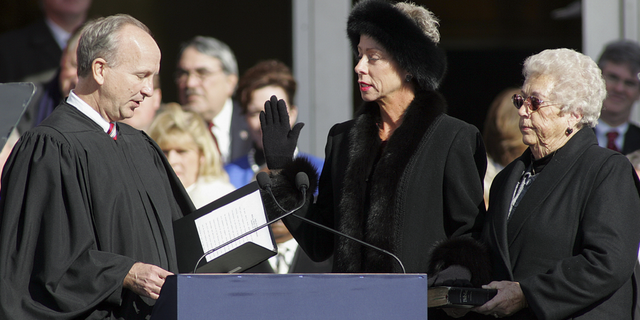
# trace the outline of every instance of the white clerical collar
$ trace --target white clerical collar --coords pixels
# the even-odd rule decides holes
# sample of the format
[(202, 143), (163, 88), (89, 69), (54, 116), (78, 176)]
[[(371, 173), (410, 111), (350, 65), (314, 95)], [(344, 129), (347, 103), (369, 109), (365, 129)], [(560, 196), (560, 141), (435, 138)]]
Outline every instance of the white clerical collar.
[(110, 123), (103, 118), (98, 112), (81, 99), (75, 94), (74, 90), (71, 90), (68, 97), (66, 101), (69, 104), (73, 106), (100, 126), (104, 130), (105, 134), (108, 131)]
[(45, 21), (51, 31), (54, 38), (61, 49), (64, 50), (66, 47), (69, 38), (70, 38), (71, 34), (59, 26), (49, 18), (46, 18)]

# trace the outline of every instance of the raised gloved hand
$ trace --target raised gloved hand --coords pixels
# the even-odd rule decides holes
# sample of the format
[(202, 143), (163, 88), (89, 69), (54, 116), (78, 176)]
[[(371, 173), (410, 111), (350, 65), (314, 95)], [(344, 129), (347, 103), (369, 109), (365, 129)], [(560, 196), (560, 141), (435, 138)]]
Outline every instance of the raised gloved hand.
[(298, 138), (301, 130), (304, 125), (303, 123), (298, 123), (292, 128), (290, 127), (288, 111), (285, 102), (281, 99), (279, 101), (275, 95), (265, 102), (265, 110), (260, 113), (260, 119), (262, 131), (263, 147), (267, 165), (270, 170), (283, 168), (287, 163), (292, 161)]

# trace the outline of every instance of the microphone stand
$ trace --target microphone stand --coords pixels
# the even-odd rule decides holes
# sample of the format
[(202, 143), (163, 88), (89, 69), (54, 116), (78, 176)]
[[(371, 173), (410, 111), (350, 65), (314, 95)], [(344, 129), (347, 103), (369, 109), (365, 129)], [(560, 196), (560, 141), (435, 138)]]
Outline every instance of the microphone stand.
[[(365, 246), (389, 255), (397, 261), (399, 265), (402, 270), (402, 273), (406, 274), (406, 270), (403, 264), (399, 258), (392, 253), (388, 251), (368, 243), (344, 233), (338, 231), (316, 222), (307, 218), (300, 216), (296, 214), (291, 215), (295, 217), (322, 229), (341, 236), (345, 237), (358, 243)], [(296, 185), (303, 189), (303, 196), (305, 196), (305, 199), (303, 199), (303, 204), (291, 212), (288, 212), (281, 206), (275, 197), (270, 187), (270, 180), (268, 174), (266, 178), (262, 177), (261, 181), (262, 180), (267, 191), (270, 195), (276, 205), (283, 211), (288, 213), (281, 217), (282, 218), (299, 209), (304, 205), (306, 198), (305, 191), (308, 184), (308, 176), (302, 172), (299, 172), (296, 176)], [(307, 181), (306, 186), (303, 182), (299, 182), (299, 177), (301, 177), (301, 174), (304, 174), (304, 178)], [(269, 180), (263, 180), (268, 178)]]
[[(204, 257), (238, 240), (259, 230), (274, 223), (275, 222), (287, 216), (300, 209), (305, 204), (306, 200), (306, 188), (302, 188), (303, 198), (303, 202), (298, 206), (292, 210), (287, 212), (283, 209), (286, 213), (273, 220), (269, 221), (242, 234), (204, 253), (198, 260), (194, 268), (193, 273), (196, 273), (198, 266)], [(269, 186), (268, 190), (273, 198), (273, 194), (271, 191)], [(279, 204), (277, 205), (282, 209)]]

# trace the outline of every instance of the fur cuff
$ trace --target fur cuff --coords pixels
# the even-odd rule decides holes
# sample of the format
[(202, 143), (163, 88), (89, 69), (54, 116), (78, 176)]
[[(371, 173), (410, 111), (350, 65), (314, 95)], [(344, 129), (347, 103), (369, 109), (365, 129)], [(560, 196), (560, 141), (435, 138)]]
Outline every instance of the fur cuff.
[(474, 287), (479, 287), (491, 281), (491, 262), (488, 250), (485, 245), (472, 238), (464, 237), (457, 237), (439, 242), (435, 245), (430, 255), (430, 260), (427, 272), (428, 276), (433, 276), (453, 265), (458, 265), (467, 268), (471, 273), (471, 282)]
[[(296, 174), (300, 172), (305, 172), (309, 179), (309, 188), (306, 193), (307, 197), (307, 202), (311, 202), (315, 191), (318, 185), (318, 176), (315, 168), (307, 158), (303, 157), (298, 157), (289, 163), (281, 170), (277, 172), (272, 171), (270, 175), (272, 182), (272, 191), (276, 199), (285, 210), (290, 210), (298, 206), (302, 201), (302, 193), (296, 188), (295, 179)], [(262, 191), (263, 199), (267, 212), (269, 218), (272, 219), (276, 218), (284, 213), (272, 199), (268, 192)]]

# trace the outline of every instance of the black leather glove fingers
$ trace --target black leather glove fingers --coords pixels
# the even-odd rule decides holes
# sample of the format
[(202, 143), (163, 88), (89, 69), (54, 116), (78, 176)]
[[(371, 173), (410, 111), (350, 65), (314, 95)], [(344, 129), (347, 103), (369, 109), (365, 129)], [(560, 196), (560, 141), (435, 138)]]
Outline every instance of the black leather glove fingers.
[(265, 102), (265, 110), (260, 113), (260, 119), (262, 131), (263, 147), (267, 165), (269, 169), (281, 169), (288, 163), (292, 161), (298, 138), (301, 130), (304, 125), (303, 123), (298, 123), (292, 128), (290, 127), (288, 111), (285, 102), (281, 98), (279, 101), (275, 95)]

